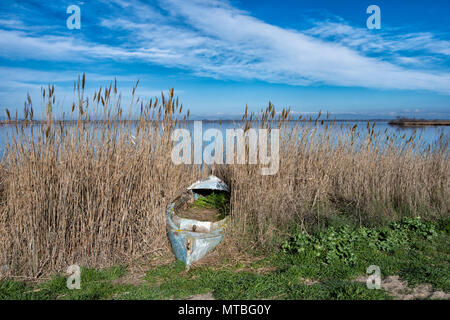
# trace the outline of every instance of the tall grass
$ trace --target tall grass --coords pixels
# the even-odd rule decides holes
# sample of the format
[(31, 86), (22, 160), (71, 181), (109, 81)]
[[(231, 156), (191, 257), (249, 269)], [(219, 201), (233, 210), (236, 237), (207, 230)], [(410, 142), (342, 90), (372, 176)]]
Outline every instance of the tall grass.
[(298, 119), (293, 126), (289, 109), (277, 114), (272, 104), (260, 113), (244, 114), (242, 125), (247, 129), (251, 127), (281, 128), (283, 133), (280, 143), (280, 170), (275, 176), (261, 176), (259, 165), (225, 165), (200, 168), (192, 165), (174, 165), (171, 160), (172, 145), (171, 134), (176, 126), (186, 126), (189, 116), (172, 91), (146, 102), (133, 96), (130, 108), (140, 110), (139, 120), (131, 121), (131, 112), (124, 116), (116, 83), (97, 91), (91, 99), (85, 97), (85, 75), (73, 86), (77, 100), (72, 105), (73, 124), (65, 124), (54, 119), (53, 111), (56, 101), (53, 86), (42, 91), (42, 103), (46, 108), (45, 121), (35, 122), (31, 98), (27, 99), (24, 110), (25, 121), (14, 123), (0, 166), (0, 265), (8, 265), (9, 272), (16, 275), (36, 276), (57, 270), (63, 270), (70, 264), (77, 263), (93, 267), (100, 267), (141, 258), (158, 251), (169, 250), (165, 229), (165, 208), (178, 191), (197, 179), (212, 173), (224, 179), (231, 187), (232, 227), (229, 236), (240, 241), (232, 242), (242, 250), (252, 247), (269, 248), (268, 244), (288, 232), (291, 226), (297, 226), (308, 232), (323, 225), (333, 216), (344, 216), (361, 224), (384, 220), (391, 220), (403, 215), (441, 216), (449, 214), (449, 180), (448, 137), (443, 136), (434, 147), (421, 148), (417, 137), (391, 137), (375, 133), (374, 126), (367, 124), (367, 135), (361, 135), (355, 128), (321, 120)]

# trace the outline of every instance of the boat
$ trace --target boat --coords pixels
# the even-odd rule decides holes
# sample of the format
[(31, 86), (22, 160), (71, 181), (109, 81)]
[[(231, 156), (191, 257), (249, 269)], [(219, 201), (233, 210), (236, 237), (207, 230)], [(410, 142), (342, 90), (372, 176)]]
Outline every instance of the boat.
[(217, 191), (230, 193), (230, 189), (222, 180), (212, 175), (207, 178), (196, 182), (190, 186), (170, 203), (167, 208), (167, 232), (175, 257), (186, 264), (187, 268), (193, 263), (201, 259), (215, 248), (221, 242), (224, 237), (229, 218), (226, 217), (218, 221), (203, 221), (184, 218), (177, 215), (178, 209), (195, 200), (207, 193)]

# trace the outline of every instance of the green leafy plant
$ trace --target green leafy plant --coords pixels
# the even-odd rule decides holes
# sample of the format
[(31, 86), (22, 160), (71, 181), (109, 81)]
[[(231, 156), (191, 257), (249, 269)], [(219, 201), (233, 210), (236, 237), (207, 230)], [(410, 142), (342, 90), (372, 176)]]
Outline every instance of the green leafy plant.
[(393, 229), (399, 231), (408, 232), (412, 232), (419, 236), (420, 236), (426, 239), (430, 239), (436, 236), (437, 234), (436, 228), (436, 224), (432, 222), (428, 221), (423, 221), (419, 216), (414, 218), (406, 218), (399, 222), (393, 223)]
[(351, 231), (348, 227), (342, 227), (337, 230), (333, 228), (331, 228), (314, 236), (308, 236), (304, 234), (297, 234), (290, 240), (283, 243), (282, 248), (284, 252), (293, 252), (310, 254), (318, 258), (322, 259), (327, 263), (331, 263), (335, 261), (340, 260), (350, 264), (354, 262), (356, 257), (353, 248), (356, 237), (356, 233)]
[(363, 242), (370, 248), (378, 250), (387, 252), (392, 251), (399, 247), (407, 242), (407, 233), (403, 230), (394, 230), (390, 227), (377, 229), (371, 229), (362, 227), (357, 230), (357, 237), (358, 241)]
[(341, 261), (346, 264), (354, 264), (358, 258), (356, 251), (356, 244), (380, 251), (390, 252), (399, 248), (414, 237), (430, 240), (437, 235), (436, 224), (431, 222), (422, 221), (419, 216), (415, 218), (406, 218), (387, 227), (379, 228), (371, 228), (361, 227), (355, 230), (350, 229), (347, 225), (336, 229), (331, 227), (326, 230), (311, 236), (300, 233), (295, 235), (290, 240), (286, 241), (282, 244), (282, 251), (287, 252), (301, 254), (308, 254), (320, 259), (327, 263), (331, 263), (337, 261)]
[(201, 196), (193, 202), (193, 207), (214, 209), (218, 210), (222, 217), (224, 217), (229, 213), (230, 209), (230, 201), (228, 193), (217, 193), (213, 192), (207, 196)]

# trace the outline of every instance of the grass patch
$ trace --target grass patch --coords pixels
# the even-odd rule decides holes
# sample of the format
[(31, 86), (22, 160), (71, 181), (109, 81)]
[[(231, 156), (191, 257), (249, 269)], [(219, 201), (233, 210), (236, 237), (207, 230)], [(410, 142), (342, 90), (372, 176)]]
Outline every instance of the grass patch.
[(363, 227), (352, 229), (346, 226), (337, 229), (331, 228), (311, 236), (300, 233), (283, 243), (282, 249), (286, 254), (276, 262), (280, 267), (293, 268), (293, 266), (303, 265), (298, 274), (304, 277), (315, 279), (348, 279), (365, 273), (368, 265), (379, 265), (383, 276), (398, 274), (412, 286), (423, 283), (430, 283), (434, 289), (449, 292), (449, 278), (450, 270), (448, 248), (450, 244), (450, 238), (445, 227), (448, 223), (448, 219), (435, 222), (423, 221), (419, 218), (405, 218), (386, 227), (372, 228)]
[[(81, 283), (81, 290), (67, 290), (65, 276), (56, 276), (46, 282), (39, 284), (30, 284), (7, 279), (0, 281), (0, 299), (182, 299), (193, 295), (212, 292), (216, 299), (329, 299), (346, 300), (393, 299), (391, 295), (383, 290), (369, 290), (365, 283), (355, 281), (356, 277), (366, 275), (366, 268), (371, 265), (379, 265), (382, 276), (397, 275), (411, 287), (426, 283), (432, 284), (433, 289), (450, 293), (449, 273), (450, 275), (448, 248), (450, 244), (450, 236), (447, 229), (448, 219), (435, 222), (423, 221), (419, 218), (408, 218), (384, 227), (368, 228), (332, 227), (324, 231), (311, 235), (298, 234), (284, 244), (279, 252), (245, 265), (237, 264), (224, 269), (219, 269), (203, 266), (186, 271), (183, 263), (177, 262), (153, 268), (147, 272), (141, 285), (118, 284), (113, 282), (126, 274), (126, 268), (121, 266), (100, 270), (82, 268)], [(259, 272), (262, 268), (267, 271)]]
[(114, 285), (110, 282), (115, 280), (125, 274), (126, 268), (122, 266), (117, 266), (100, 270), (85, 268), (81, 268), (81, 290), (69, 290), (67, 287), (67, 278), (61, 275), (54, 276), (48, 281), (37, 284), (33, 284), (22, 282), (13, 281), (10, 279), (0, 280), (0, 299), (27, 300), (52, 300), (57, 299), (86, 300), (109, 299), (115, 294), (124, 290), (127, 286)]

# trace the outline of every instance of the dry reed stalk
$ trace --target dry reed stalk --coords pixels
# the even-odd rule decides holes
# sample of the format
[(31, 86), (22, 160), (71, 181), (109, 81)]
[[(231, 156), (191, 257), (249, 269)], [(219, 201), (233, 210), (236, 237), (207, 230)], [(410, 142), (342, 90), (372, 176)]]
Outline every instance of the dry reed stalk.
[[(171, 160), (171, 133), (176, 126), (187, 126), (189, 110), (182, 114), (183, 107), (172, 91), (145, 104), (139, 99), (129, 107), (140, 107), (139, 120), (132, 122), (123, 117), (116, 81), (107, 88), (97, 90), (90, 104), (84, 93), (85, 75), (73, 86), (78, 99), (72, 106), (77, 125), (56, 125), (52, 112), (55, 101), (54, 86), (43, 91), (43, 102), (47, 106), (46, 121), (37, 129), (32, 124), (32, 103), (29, 97), (25, 107), (26, 121), (22, 124), (16, 124), (0, 166), (0, 265), (7, 264), (14, 275), (34, 276), (64, 270), (69, 264), (77, 263), (94, 267), (101, 267), (140, 258), (147, 252), (169, 249), (165, 229), (165, 208), (179, 189), (212, 172), (225, 180), (231, 187), (232, 227), (229, 235), (236, 239), (230, 242), (242, 249), (266, 247), (295, 224), (308, 231), (321, 225), (333, 214), (350, 216), (361, 224), (376, 220), (396, 218), (400, 215), (444, 216), (449, 214), (449, 182), (448, 137), (444, 137), (433, 147), (421, 152), (414, 151), (421, 142), (417, 137), (388, 136), (374, 132), (374, 125), (367, 125), (367, 134), (363, 136), (353, 127), (317, 119), (299, 120), (292, 128), (288, 121), (292, 119), (288, 108), (277, 114), (272, 104), (259, 114), (244, 112), (242, 127), (281, 128), (283, 132), (280, 143), (280, 170), (275, 176), (262, 176), (258, 165), (223, 165), (200, 169), (195, 166), (173, 164)], [(101, 122), (90, 121), (98, 114), (104, 114)]]

